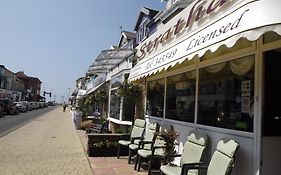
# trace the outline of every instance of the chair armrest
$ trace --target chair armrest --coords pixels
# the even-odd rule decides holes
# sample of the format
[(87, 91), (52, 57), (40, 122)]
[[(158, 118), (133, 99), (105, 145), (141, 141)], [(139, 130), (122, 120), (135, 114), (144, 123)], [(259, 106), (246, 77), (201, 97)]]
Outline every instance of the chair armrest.
[(140, 140), (141, 141), (145, 138), (143, 137), (132, 137), (131, 139), (131, 143), (134, 143), (135, 140)]
[(172, 155), (172, 157), (181, 157), (183, 155), (181, 154), (176, 154)]
[(183, 175), (187, 174), (189, 170), (191, 170), (198, 169), (196, 170), (202, 169), (206, 169), (209, 167), (205, 165), (203, 165), (203, 162), (199, 162), (197, 163), (190, 163), (182, 164), (182, 166), (181, 175)]
[(180, 157), (183, 155), (181, 154), (176, 154), (172, 155), (167, 155), (166, 154), (165, 159), (171, 158)]
[(157, 149), (163, 148), (163, 149), (167, 147), (165, 146), (153, 146), (152, 150), (153, 148), (154, 150)]
[(155, 141), (149, 141), (141, 140), (139, 144), (139, 148), (143, 148), (145, 144), (152, 144), (153, 146), (154, 142)]
[[(164, 149), (167, 147), (163, 145), (159, 146), (161, 145), (157, 146), (153, 146), (152, 149), (151, 157), (153, 157), (156, 149)], [(164, 155), (161, 157), (166, 157)]]

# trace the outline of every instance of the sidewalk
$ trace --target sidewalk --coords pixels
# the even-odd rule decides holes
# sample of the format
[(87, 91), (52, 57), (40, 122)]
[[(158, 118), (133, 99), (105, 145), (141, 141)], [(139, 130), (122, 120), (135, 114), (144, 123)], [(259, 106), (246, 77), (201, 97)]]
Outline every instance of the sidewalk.
[(9, 134), (1, 138), (0, 145), (0, 174), (7, 175), (59, 175), (63, 174), (76, 175), (89, 175), (93, 174), (89, 163), (78, 136), (69, 116), (69, 112), (62, 112), (62, 108), (60, 106), (47, 113)]

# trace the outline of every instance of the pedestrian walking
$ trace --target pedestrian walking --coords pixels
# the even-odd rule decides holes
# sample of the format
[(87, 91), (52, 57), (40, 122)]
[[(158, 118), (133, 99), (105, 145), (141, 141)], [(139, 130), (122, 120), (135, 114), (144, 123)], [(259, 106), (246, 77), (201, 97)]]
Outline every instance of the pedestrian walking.
[(63, 106), (63, 111), (64, 113), (67, 106), (64, 101)]

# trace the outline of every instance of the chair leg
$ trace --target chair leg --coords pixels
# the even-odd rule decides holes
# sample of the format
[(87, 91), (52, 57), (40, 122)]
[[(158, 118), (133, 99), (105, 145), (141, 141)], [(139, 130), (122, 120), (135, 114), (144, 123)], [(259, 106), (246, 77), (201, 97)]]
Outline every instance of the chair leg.
[(137, 170), (139, 173), (140, 169), (142, 158), (140, 155), (139, 157), (138, 164), (138, 168)]
[(139, 155), (137, 154), (135, 163), (134, 170), (138, 169), (137, 168), (138, 163), (139, 159)]
[(149, 163), (148, 171), (148, 175), (152, 174), (151, 173), (152, 163), (152, 158), (150, 158)]
[(117, 159), (119, 159), (120, 153), (120, 144), (118, 144), (118, 150), (117, 155)]
[(129, 165), (131, 163), (132, 151), (130, 148), (129, 150), (128, 163)]

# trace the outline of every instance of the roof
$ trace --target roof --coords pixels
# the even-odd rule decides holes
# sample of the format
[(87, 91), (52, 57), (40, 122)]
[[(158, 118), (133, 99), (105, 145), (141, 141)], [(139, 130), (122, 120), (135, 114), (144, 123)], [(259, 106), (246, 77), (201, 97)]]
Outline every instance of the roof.
[(122, 36), (123, 36), (128, 39), (130, 39), (128, 40), (132, 39), (136, 38), (136, 33), (126, 31), (122, 31)]
[(31, 81), (35, 82), (42, 83), (39, 78), (35, 77), (28, 76), (22, 71), (18, 71), (20, 72), (15, 73), (18, 78), (24, 81)]
[(135, 53), (135, 49), (129, 48), (116, 48), (114, 49), (110, 49), (101, 51), (101, 52), (92, 64), (89, 69), (87, 73), (87, 74), (92, 73), (106, 73), (112, 69), (117, 66), (127, 58), (131, 56)]
[(16, 76), (22, 78), (27, 78), (29, 77), (25, 74), (24, 73), (23, 71), (20, 71), (16, 73)]
[(137, 21), (135, 25), (134, 30), (137, 31), (137, 29), (141, 22), (142, 18), (144, 14), (151, 17), (152, 18), (158, 13), (160, 12), (156, 10), (155, 10), (145, 7), (141, 7), (140, 12), (138, 16)]
[(39, 79), (40, 78), (34, 77), (29, 77), (29, 79), (35, 82), (42, 83)]
[(136, 33), (134, 33), (126, 31), (122, 31), (121, 34), (121, 35), (118, 46), (120, 47), (123, 39), (124, 37), (128, 42), (128, 40), (132, 40), (136, 38)]
[(170, 7), (166, 10), (163, 11), (159, 16), (160, 19), (165, 23), (169, 20), (176, 14), (178, 13), (189, 5), (194, 1), (191, 0), (187, 0), (183, 1), (177, 1)]

